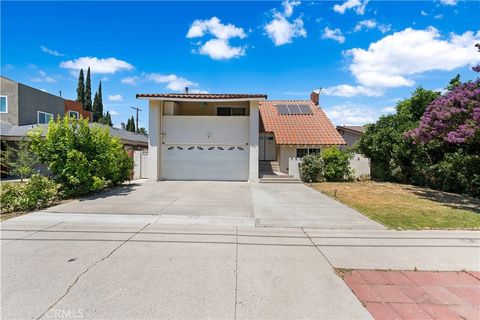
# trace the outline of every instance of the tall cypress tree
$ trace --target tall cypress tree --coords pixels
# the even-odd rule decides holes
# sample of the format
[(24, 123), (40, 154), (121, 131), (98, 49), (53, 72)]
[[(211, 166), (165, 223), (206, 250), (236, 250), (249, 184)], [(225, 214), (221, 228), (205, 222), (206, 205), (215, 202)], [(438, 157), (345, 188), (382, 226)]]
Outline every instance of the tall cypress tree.
[(134, 117), (132, 115), (131, 120), (131, 126), (132, 130), (130, 131), (135, 132), (136, 132), (135, 123)]
[(83, 108), (85, 108), (85, 93), (84, 76), (83, 69), (81, 69), (79, 75), (77, 87), (77, 101), (81, 103)]
[(100, 116), (104, 115), (103, 114), (103, 106), (102, 89), (102, 84), (100, 80), (98, 92), (99, 100), (99, 106)]
[(99, 109), (99, 103), (98, 94), (96, 91), (94, 98), (92, 109), (92, 120), (93, 122), (97, 122), (98, 120), (97, 115), (99, 114), (95, 111)]
[(93, 106), (93, 121), (96, 122), (102, 117), (103, 117), (103, 104), (102, 99), (101, 82), (100, 82), (98, 90), (95, 95)]
[(92, 99), (91, 88), (91, 84), (90, 67), (88, 67), (86, 78), (85, 91), (85, 104), (84, 109), (88, 111), (92, 111)]
[(113, 125), (111, 118), (111, 114), (110, 116), (109, 112), (108, 110), (105, 116), (106, 120), (106, 124), (108, 124), (111, 128)]

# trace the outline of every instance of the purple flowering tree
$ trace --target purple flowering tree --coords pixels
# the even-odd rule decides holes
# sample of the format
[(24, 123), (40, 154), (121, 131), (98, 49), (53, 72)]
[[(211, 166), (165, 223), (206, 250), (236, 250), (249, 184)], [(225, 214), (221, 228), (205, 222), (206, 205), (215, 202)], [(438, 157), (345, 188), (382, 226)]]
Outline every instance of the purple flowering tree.
[(405, 137), (412, 138), (415, 143), (427, 143), (433, 141), (440, 141), (456, 145), (463, 144), (480, 143), (480, 80), (478, 77), (477, 80), (461, 84), (457, 86), (450, 91), (434, 100), (427, 108), (421, 119), (418, 127), (405, 133)]

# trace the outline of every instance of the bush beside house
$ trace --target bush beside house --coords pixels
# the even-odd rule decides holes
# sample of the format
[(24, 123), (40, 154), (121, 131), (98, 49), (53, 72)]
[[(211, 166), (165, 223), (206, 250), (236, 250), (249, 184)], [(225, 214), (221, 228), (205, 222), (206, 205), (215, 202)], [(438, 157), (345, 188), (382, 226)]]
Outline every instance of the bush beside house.
[(51, 174), (51, 179), (37, 174), (32, 176), (27, 183), (3, 183), (0, 195), (2, 212), (35, 210), (47, 206), (61, 198), (83, 195), (100, 190), (107, 186), (116, 186), (129, 179), (133, 168), (133, 162), (118, 139), (111, 136), (108, 129), (97, 127), (90, 127), (87, 119), (77, 119), (70, 117), (64, 117), (50, 122), (46, 135), (42, 136), (41, 130), (30, 132), (30, 149), (39, 161), (47, 166)]
[(331, 147), (322, 151), (322, 154), (311, 154), (303, 157), (300, 167), (303, 181), (311, 183), (313, 182), (326, 181), (333, 182), (350, 180), (352, 176), (352, 171), (350, 168), (349, 161), (351, 157), (351, 153), (340, 150), (336, 147)]

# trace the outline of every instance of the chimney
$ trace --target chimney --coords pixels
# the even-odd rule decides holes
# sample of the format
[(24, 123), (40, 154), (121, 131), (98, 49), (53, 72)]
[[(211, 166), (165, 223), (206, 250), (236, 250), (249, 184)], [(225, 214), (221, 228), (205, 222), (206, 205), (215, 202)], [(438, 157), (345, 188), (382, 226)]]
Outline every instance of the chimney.
[(185, 93), (188, 94), (189, 88), (187, 87), (185, 87)]
[(319, 105), (319, 98), (321, 90), (321, 87), (320, 89), (314, 90), (311, 92), (310, 99), (315, 105)]
[(59, 96), (62, 97), (62, 92), (63, 91), (59, 90)]

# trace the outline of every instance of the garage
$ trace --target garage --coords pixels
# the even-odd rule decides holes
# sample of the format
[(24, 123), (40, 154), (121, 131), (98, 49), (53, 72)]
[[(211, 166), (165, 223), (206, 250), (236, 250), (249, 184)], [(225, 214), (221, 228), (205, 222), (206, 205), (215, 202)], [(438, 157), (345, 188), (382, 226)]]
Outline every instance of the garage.
[(203, 180), (244, 181), (248, 180), (249, 172), (249, 157), (248, 148), (244, 145), (164, 145), (164, 154), (162, 174), (165, 180)]

